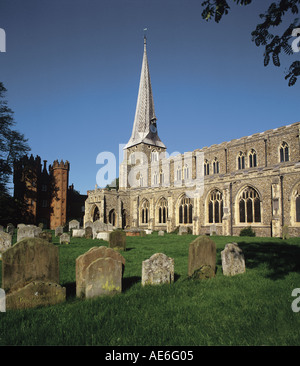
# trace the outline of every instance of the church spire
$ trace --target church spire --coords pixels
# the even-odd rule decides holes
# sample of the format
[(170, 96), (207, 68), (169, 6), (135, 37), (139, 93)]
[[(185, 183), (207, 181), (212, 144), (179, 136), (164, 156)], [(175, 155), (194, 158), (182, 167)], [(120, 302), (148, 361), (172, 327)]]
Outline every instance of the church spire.
[(150, 77), (149, 68), (147, 56), (147, 39), (144, 34), (144, 50), (141, 73), (139, 87), (136, 109), (132, 133), (131, 137), (125, 148), (131, 147), (140, 143), (145, 143), (147, 144), (161, 147), (166, 148), (159, 138), (157, 134), (156, 118), (153, 99), (151, 82)]

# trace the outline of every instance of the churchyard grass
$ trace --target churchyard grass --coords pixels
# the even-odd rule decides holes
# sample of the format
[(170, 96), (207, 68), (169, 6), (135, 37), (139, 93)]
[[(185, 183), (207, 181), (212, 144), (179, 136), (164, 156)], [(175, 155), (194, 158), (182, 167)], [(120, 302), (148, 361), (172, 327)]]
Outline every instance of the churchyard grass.
[[(215, 278), (204, 280), (190, 280), (187, 276), (189, 243), (196, 237), (191, 235), (166, 234), (162, 238), (155, 232), (145, 237), (127, 237), (127, 250), (121, 253), (126, 259), (122, 293), (114, 296), (89, 299), (77, 299), (75, 293), (75, 259), (93, 246), (108, 245), (105, 241), (80, 238), (71, 238), (71, 243), (60, 245), (58, 238), (53, 237), (54, 244), (59, 246), (60, 264), (60, 284), (67, 288), (67, 301), (58, 305), (24, 310), (12, 310), (0, 314), (0, 345), (108, 345), (112, 346), (157, 345), (163, 346), (234, 345), (300, 345), (300, 313), (292, 311), (291, 304), (295, 298), (291, 296), (293, 289), (300, 287), (300, 240), (296, 238), (285, 240), (274, 238), (225, 237), (213, 236), (217, 249), (217, 270)], [(159, 252), (175, 259), (175, 282), (169, 285), (149, 286), (141, 287), (141, 275), (142, 261)], [(246, 273), (231, 277), (223, 276), (220, 253), (228, 242), (237, 242), (244, 253), (246, 264)]]

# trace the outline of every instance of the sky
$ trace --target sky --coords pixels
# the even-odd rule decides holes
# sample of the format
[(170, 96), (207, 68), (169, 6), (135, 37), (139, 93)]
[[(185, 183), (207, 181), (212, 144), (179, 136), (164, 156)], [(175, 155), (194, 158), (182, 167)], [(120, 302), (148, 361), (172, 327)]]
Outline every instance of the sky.
[[(6, 36), (6, 52), (0, 52), (0, 79), (8, 91), (6, 97), (9, 106), (14, 112), (15, 128), (26, 136), (33, 155), (38, 155), (50, 165), (56, 159), (70, 162), (69, 183), (82, 194), (95, 188), (97, 174), (104, 165), (97, 163), (97, 156), (105, 151), (114, 154), (116, 161), (116, 176), (120, 159), (120, 146), (127, 143), (131, 135), (134, 119), (143, 54), (144, 28), (147, 28), (147, 51), (159, 137), (167, 147), (168, 154), (178, 152), (183, 153), (300, 121), (299, 101), (300, 91), (300, 79), (293, 87), (289, 87), (283, 73), (293, 61), (300, 59), (300, 53), (281, 57), (281, 68), (275, 67), (272, 63), (266, 68), (263, 63), (263, 47), (257, 47), (251, 39), (251, 33), (260, 21), (259, 14), (264, 12), (273, 1), (254, 0), (249, 6), (240, 6), (232, 3), (231, 10), (218, 24), (213, 21), (207, 22), (201, 18), (202, 0), (0, 0), (0, 28), (4, 29)], [(295, 17), (289, 14), (286, 18), (287, 24)]]

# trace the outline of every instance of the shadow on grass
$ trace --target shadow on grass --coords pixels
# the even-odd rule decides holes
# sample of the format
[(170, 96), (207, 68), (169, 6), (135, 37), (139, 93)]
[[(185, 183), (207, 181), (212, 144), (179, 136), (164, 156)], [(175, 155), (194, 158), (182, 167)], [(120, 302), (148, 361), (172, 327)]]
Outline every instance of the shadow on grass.
[(266, 263), (270, 271), (266, 277), (274, 280), (283, 278), (291, 272), (300, 272), (300, 246), (284, 243), (280, 244), (272, 242), (254, 242), (250, 243), (244, 242), (237, 243), (244, 253), (245, 258), (246, 268), (254, 268)]

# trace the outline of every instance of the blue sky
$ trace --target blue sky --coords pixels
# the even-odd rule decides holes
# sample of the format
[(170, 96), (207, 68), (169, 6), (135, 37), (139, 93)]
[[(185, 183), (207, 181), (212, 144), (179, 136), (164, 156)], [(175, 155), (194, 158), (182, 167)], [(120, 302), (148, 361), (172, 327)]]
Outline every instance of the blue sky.
[[(284, 70), (292, 61), (300, 58), (300, 53), (281, 57), (282, 67), (263, 66), (263, 49), (255, 46), (251, 39), (251, 32), (259, 21), (258, 15), (265, 10), (272, 1), (253, 0), (253, 4), (244, 7), (233, 4), (231, 12), (219, 24), (201, 19), (202, 0), (0, 0), (0, 27), (6, 31), (6, 53), (0, 53), (0, 79), (8, 90), (7, 101), (15, 113), (16, 128), (27, 137), (33, 156), (37, 155), (51, 163), (57, 159), (70, 161), (70, 182), (83, 194), (95, 187), (97, 173), (101, 167), (96, 161), (97, 155), (105, 151), (113, 152), (119, 165), (119, 144), (126, 144), (130, 137), (134, 118), (143, 53), (143, 29), (147, 27), (147, 49), (159, 136), (170, 154), (177, 151), (182, 153), (300, 121), (299, 112), (300, 79), (293, 87), (289, 87), (284, 79)], [(287, 22), (295, 18), (291, 15)]]

